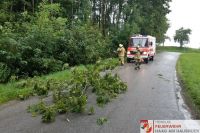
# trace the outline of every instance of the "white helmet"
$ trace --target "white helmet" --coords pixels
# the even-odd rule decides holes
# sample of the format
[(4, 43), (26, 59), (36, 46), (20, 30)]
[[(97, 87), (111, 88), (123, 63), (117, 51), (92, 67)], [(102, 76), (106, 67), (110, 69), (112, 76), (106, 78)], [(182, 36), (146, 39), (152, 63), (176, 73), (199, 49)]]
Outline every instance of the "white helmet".
[(121, 44), (119, 44), (119, 47), (123, 47), (123, 45)]

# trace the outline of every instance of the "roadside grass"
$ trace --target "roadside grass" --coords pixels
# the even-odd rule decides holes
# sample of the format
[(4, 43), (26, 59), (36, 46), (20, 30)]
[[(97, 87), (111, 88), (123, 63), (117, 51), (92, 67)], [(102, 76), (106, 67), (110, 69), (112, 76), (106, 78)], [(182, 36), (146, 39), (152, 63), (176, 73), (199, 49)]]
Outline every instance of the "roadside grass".
[[(49, 80), (53, 80), (60, 83), (70, 79), (71, 75), (71, 70), (74, 68), (70, 68), (70, 69), (53, 73), (51, 74), (38, 77), (31, 78), (19, 80), (20, 81), (13, 81), (9, 82), (6, 84), (0, 84), (0, 104), (7, 102), (11, 100), (18, 99), (19, 97), (19, 95), (23, 95), (27, 96), (32, 95), (33, 91), (34, 83), (38, 81), (44, 83), (44, 84)], [(112, 59), (112, 61), (108, 59), (102, 61), (103, 64), (107, 64), (115, 62), (119, 62), (118, 61), (117, 59)], [(83, 65), (79, 65), (81, 66), (76, 66), (76, 68), (81, 69), (85, 69), (87, 68)]]
[[(12, 82), (10, 82), (6, 84), (0, 84), (0, 104), (4, 103), (10, 100), (17, 99), (19, 95), (30, 95), (33, 91), (33, 86), (30, 82), (30, 85), (29, 85), (24, 88), (22, 84), (27, 82), (28, 81), (34, 82), (33, 81), (35, 80), (43, 82), (44, 81), (51, 79), (61, 82), (64, 80), (70, 79), (69, 78), (71, 74), (69, 70), (64, 70), (66, 71), (62, 71), (51, 74), (44, 76), (31, 78), (27, 79), (23, 79), (18, 81)], [(82, 68), (82, 66), (80, 66), (78, 67)]]
[(186, 93), (186, 96), (189, 96), (189, 101), (191, 100), (195, 107), (195, 110), (197, 110), (197, 113), (200, 113), (200, 63), (199, 58), (200, 60), (200, 54), (196, 53), (189, 53), (185, 54), (181, 54), (177, 63), (177, 71), (183, 84), (184, 89), (184, 93)]
[(188, 48), (183, 48), (172, 46), (157, 46), (156, 50), (158, 51), (156, 52), (161, 52), (165, 51), (170, 52), (174, 52), (189, 53), (200, 53), (200, 49)]

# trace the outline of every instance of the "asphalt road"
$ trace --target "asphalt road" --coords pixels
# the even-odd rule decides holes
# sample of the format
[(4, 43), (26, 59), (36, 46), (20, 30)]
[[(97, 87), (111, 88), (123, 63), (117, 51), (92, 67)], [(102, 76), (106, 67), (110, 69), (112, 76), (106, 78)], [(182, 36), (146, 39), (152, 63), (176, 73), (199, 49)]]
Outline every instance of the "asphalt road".
[[(26, 101), (21, 102), (17, 101), (13, 101), (7, 104), (0, 106), (0, 133), (139, 133), (140, 127), (138, 122), (142, 119), (153, 120), (157, 120), (164, 119), (162, 120), (188, 119), (191, 115), (184, 109), (185, 105), (181, 98), (180, 93), (180, 88), (177, 83), (175, 67), (179, 54), (175, 53), (166, 52), (164, 53), (158, 53), (154, 61), (147, 64), (142, 64), (141, 69), (139, 70), (134, 70), (134, 65), (130, 63), (123, 66), (118, 67), (115, 71), (119, 74), (123, 81), (127, 82), (128, 90), (125, 94), (121, 94), (117, 99), (115, 99), (104, 107), (95, 107), (95, 115), (90, 116), (86, 114), (73, 114), (61, 115), (57, 117), (55, 123), (45, 124), (41, 122), (41, 116), (33, 117), (28, 113), (26, 111), (27, 106), (36, 102), (37, 100), (36, 98), (32, 98)], [(106, 117), (108, 120), (108, 122), (101, 126), (97, 125), (96, 120), (100, 117)], [(89, 100), (90, 104), (95, 103), (95, 95), (90, 95)]]

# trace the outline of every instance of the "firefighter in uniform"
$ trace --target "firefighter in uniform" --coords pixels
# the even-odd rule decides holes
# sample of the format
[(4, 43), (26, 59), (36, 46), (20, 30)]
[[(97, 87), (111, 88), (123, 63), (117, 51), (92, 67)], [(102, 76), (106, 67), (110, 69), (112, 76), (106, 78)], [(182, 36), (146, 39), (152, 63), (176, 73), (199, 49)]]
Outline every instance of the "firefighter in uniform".
[(122, 44), (119, 44), (119, 46), (117, 50), (119, 59), (121, 65), (124, 65), (124, 58), (126, 51)]
[(138, 69), (140, 69), (141, 61), (142, 63), (141, 54), (140, 56), (141, 52), (139, 49), (139, 45), (138, 47), (137, 45), (136, 50), (135, 62), (136, 68), (135, 66), (136, 71)]

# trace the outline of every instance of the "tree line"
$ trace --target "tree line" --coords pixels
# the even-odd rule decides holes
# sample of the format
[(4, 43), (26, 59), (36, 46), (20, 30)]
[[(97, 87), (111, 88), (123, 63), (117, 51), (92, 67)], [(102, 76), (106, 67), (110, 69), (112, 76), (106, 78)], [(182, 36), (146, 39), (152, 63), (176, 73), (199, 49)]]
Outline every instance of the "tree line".
[(164, 35), (169, 26), (166, 16), (170, 11), (169, 8), (169, 2), (172, 0), (1, 0), (0, 3), (0, 82), (7, 82), (12, 77), (20, 78), (39, 75), (57, 71), (62, 69), (63, 64), (67, 63), (71, 65), (95, 63), (100, 58), (106, 58), (112, 55), (113, 49), (116, 49), (118, 43), (122, 43), (126, 46), (130, 35), (136, 33), (147, 35), (149, 34), (157, 37), (157, 42), (162, 42), (165, 37)]

